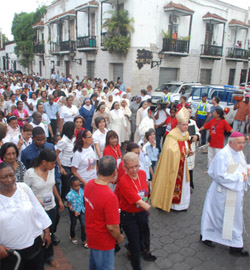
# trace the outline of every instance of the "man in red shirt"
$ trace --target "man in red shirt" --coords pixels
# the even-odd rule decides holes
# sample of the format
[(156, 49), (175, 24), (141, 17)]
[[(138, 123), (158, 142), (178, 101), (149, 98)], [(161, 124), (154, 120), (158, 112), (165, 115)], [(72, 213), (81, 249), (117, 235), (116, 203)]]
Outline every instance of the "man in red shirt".
[(97, 179), (90, 180), (85, 187), (84, 191), (85, 203), (85, 225), (87, 238), (90, 249), (90, 270), (101, 269), (110, 270), (114, 270), (114, 250), (116, 242), (119, 244), (124, 240), (124, 236), (120, 232), (120, 219), (118, 202), (117, 198), (108, 185), (110, 183), (115, 181), (117, 175), (116, 162), (114, 158), (110, 156), (105, 156), (99, 160), (98, 173)]
[(246, 117), (249, 113), (249, 95), (246, 95), (245, 100), (245, 101), (236, 102), (234, 106), (234, 110), (237, 110), (236, 114), (234, 118), (233, 128), (235, 132), (236, 131), (240, 132), (244, 134), (244, 130), (246, 121)]
[(124, 157), (124, 167), (126, 174), (124, 174), (119, 183), (120, 193), (120, 200), (119, 200), (121, 211), (121, 221), (122, 227), (128, 239), (128, 249), (131, 255), (131, 262), (133, 270), (141, 270), (140, 261), (140, 253), (142, 250), (144, 260), (149, 261), (155, 261), (156, 257), (150, 253), (150, 235), (148, 221), (148, 212), (151, 206), (147, 203), (148, 199), (149, 192), (146, 180), (146, 175), (145, 171), (139, 170), (139, 162), (138, 155), (132, 152), (128, 152)]

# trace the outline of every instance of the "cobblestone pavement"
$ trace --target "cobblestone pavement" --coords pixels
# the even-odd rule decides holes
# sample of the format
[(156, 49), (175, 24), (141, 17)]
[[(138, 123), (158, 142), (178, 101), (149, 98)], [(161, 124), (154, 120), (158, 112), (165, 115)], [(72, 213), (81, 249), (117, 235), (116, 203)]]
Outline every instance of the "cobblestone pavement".
[[(160, 210), (155, 209), (149, 218), (151, 231), (151, 252), (158, 257), (155, 262), (146, 262), (142, 260), (142, 270), (163, 270), (167, 269), (182, 270), (225, 270), (250, 270), (250, 259), (234, 257), (229, 254), (229, 248), (218, 244), (212, 249), (199, 242), (201, 214), (206, 193), (211, 181), (210, 176), (203, 174), (206, 169), (207, 156), (199, 152), (196, 157), (196, 167), (194, 171), (194, 180), (195, 188), (192, 194), (190, 207), (187, 212), (182, 212), (178, 213), (174, 212), (167, 213)], [(61, 240), (59, 247), (63, 250), (64, 254), (70, 262), (73, 270), (87, 270), (89, 263), (89, 250), (84, 249), (80, 244), (74, 246), (69, 240), (69, 219), (67, 215), (67, 210), (62, 215), (57, 235)], [(250, 251), (250, 213), (249, 209), (250, 201), (250, 190), (245, 194), (244, 205), (244, 213), (245, 231), (243, 236), (244, 240), (245, 248)], [(127, 270), (132, 269), (126, 255), (126, 249), (123, 242), (121, 249), (116, 256), (115, 269), (120, 270)], [(55, 255), (60, 264), (59, 269), (66, 269), (70, 270), (72, 268), (64, 268), (64, 262), (61, 262), (61, 255)], [(245, 153), (250, 153), (250, 146), (248, 146)], [(77, 228), (77, 235), (80, 236), (79, 225)]]

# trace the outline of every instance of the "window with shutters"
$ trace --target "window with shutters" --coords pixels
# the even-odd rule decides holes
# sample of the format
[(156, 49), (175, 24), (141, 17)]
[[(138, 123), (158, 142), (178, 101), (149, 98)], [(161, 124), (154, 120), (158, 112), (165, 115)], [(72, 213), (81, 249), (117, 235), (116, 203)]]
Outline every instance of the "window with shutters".
[(89, 78), (96, 77), (94, 76), (95, 74), (95, 61), (87, 61), (87, 75)]
[(233, 69), (231, 69), (230, 68), (229, 73), (228, 85), (234, 85), (235, 75), (235, 71), (237, 70)]
[(117, 79), (119, 76), (122, 82), (123, 80), (123, 64), (114, 63), (113, 66), (113, 80), (116, 81), (117, 81)]
[(211, 74), (212, 70), (210, 69), (201, 69), (200, 72), (200, 83), (203, 84), (210, 84), (211, 82)]

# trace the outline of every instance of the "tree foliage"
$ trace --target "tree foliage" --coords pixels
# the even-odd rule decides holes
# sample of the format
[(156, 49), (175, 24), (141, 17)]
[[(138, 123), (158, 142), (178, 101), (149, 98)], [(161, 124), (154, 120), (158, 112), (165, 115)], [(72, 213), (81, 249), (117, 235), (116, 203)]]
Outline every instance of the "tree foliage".
[(3, 44), (9, 41), (8, 37), (4, 34), (2, 34), (2, 42)]
[(21, 61), (20, 62), (24, 67), (28, 67), (34, 56), (33, 49), (33, 43), (35, 35), (35, 32), (31, 25), (33, 25), (40, 21), (46, 12), (46, 6), (43, 6), (39, 8), (34, 12), (29, 13), (23, 12), (14, 15), (14, 18), (12, 22), (12, 26), (11, 30), (14, 37), (14, 41), (16, 42), (15, 51), (16, 55), (21, 57)]
[(107, 35), (105, 38), (104, 42), (104, 46), (110, 53), (114, 53), (125, 54), (127, 53), (130, 47), (131, 37), (131, 32), (134, 32), (134, 28), (133, 28), (132, 24), (135, 20), (133, 18), (129, 18), (127, 10), (122, 10), (116, 11), (110, 11), (108, 12), (112, 15), (110, 18), (106, 19), (103, 25), (103, 28), (107, 29)]

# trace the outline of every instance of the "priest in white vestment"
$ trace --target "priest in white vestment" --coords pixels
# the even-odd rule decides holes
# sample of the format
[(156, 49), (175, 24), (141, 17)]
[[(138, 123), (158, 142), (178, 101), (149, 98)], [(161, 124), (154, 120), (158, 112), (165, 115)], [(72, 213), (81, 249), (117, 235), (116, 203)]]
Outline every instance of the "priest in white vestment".
[(243, 249), (243, 203), (244, 193), (250, 183), (250, 170), (247, 164), (242, 150), (244, 146), (245, 139), (243, 134), (239, 132), (233, 132), (229, 138), (229, 142), (214, 158), (207, 173), (214, 179), (207, 193), (204, 205), (201, 223), (201, 241), (210, 247), (214, 247), (214, 242), (230, 247), (230, 254), (238, 256), (249, 256), (249, 253)]

